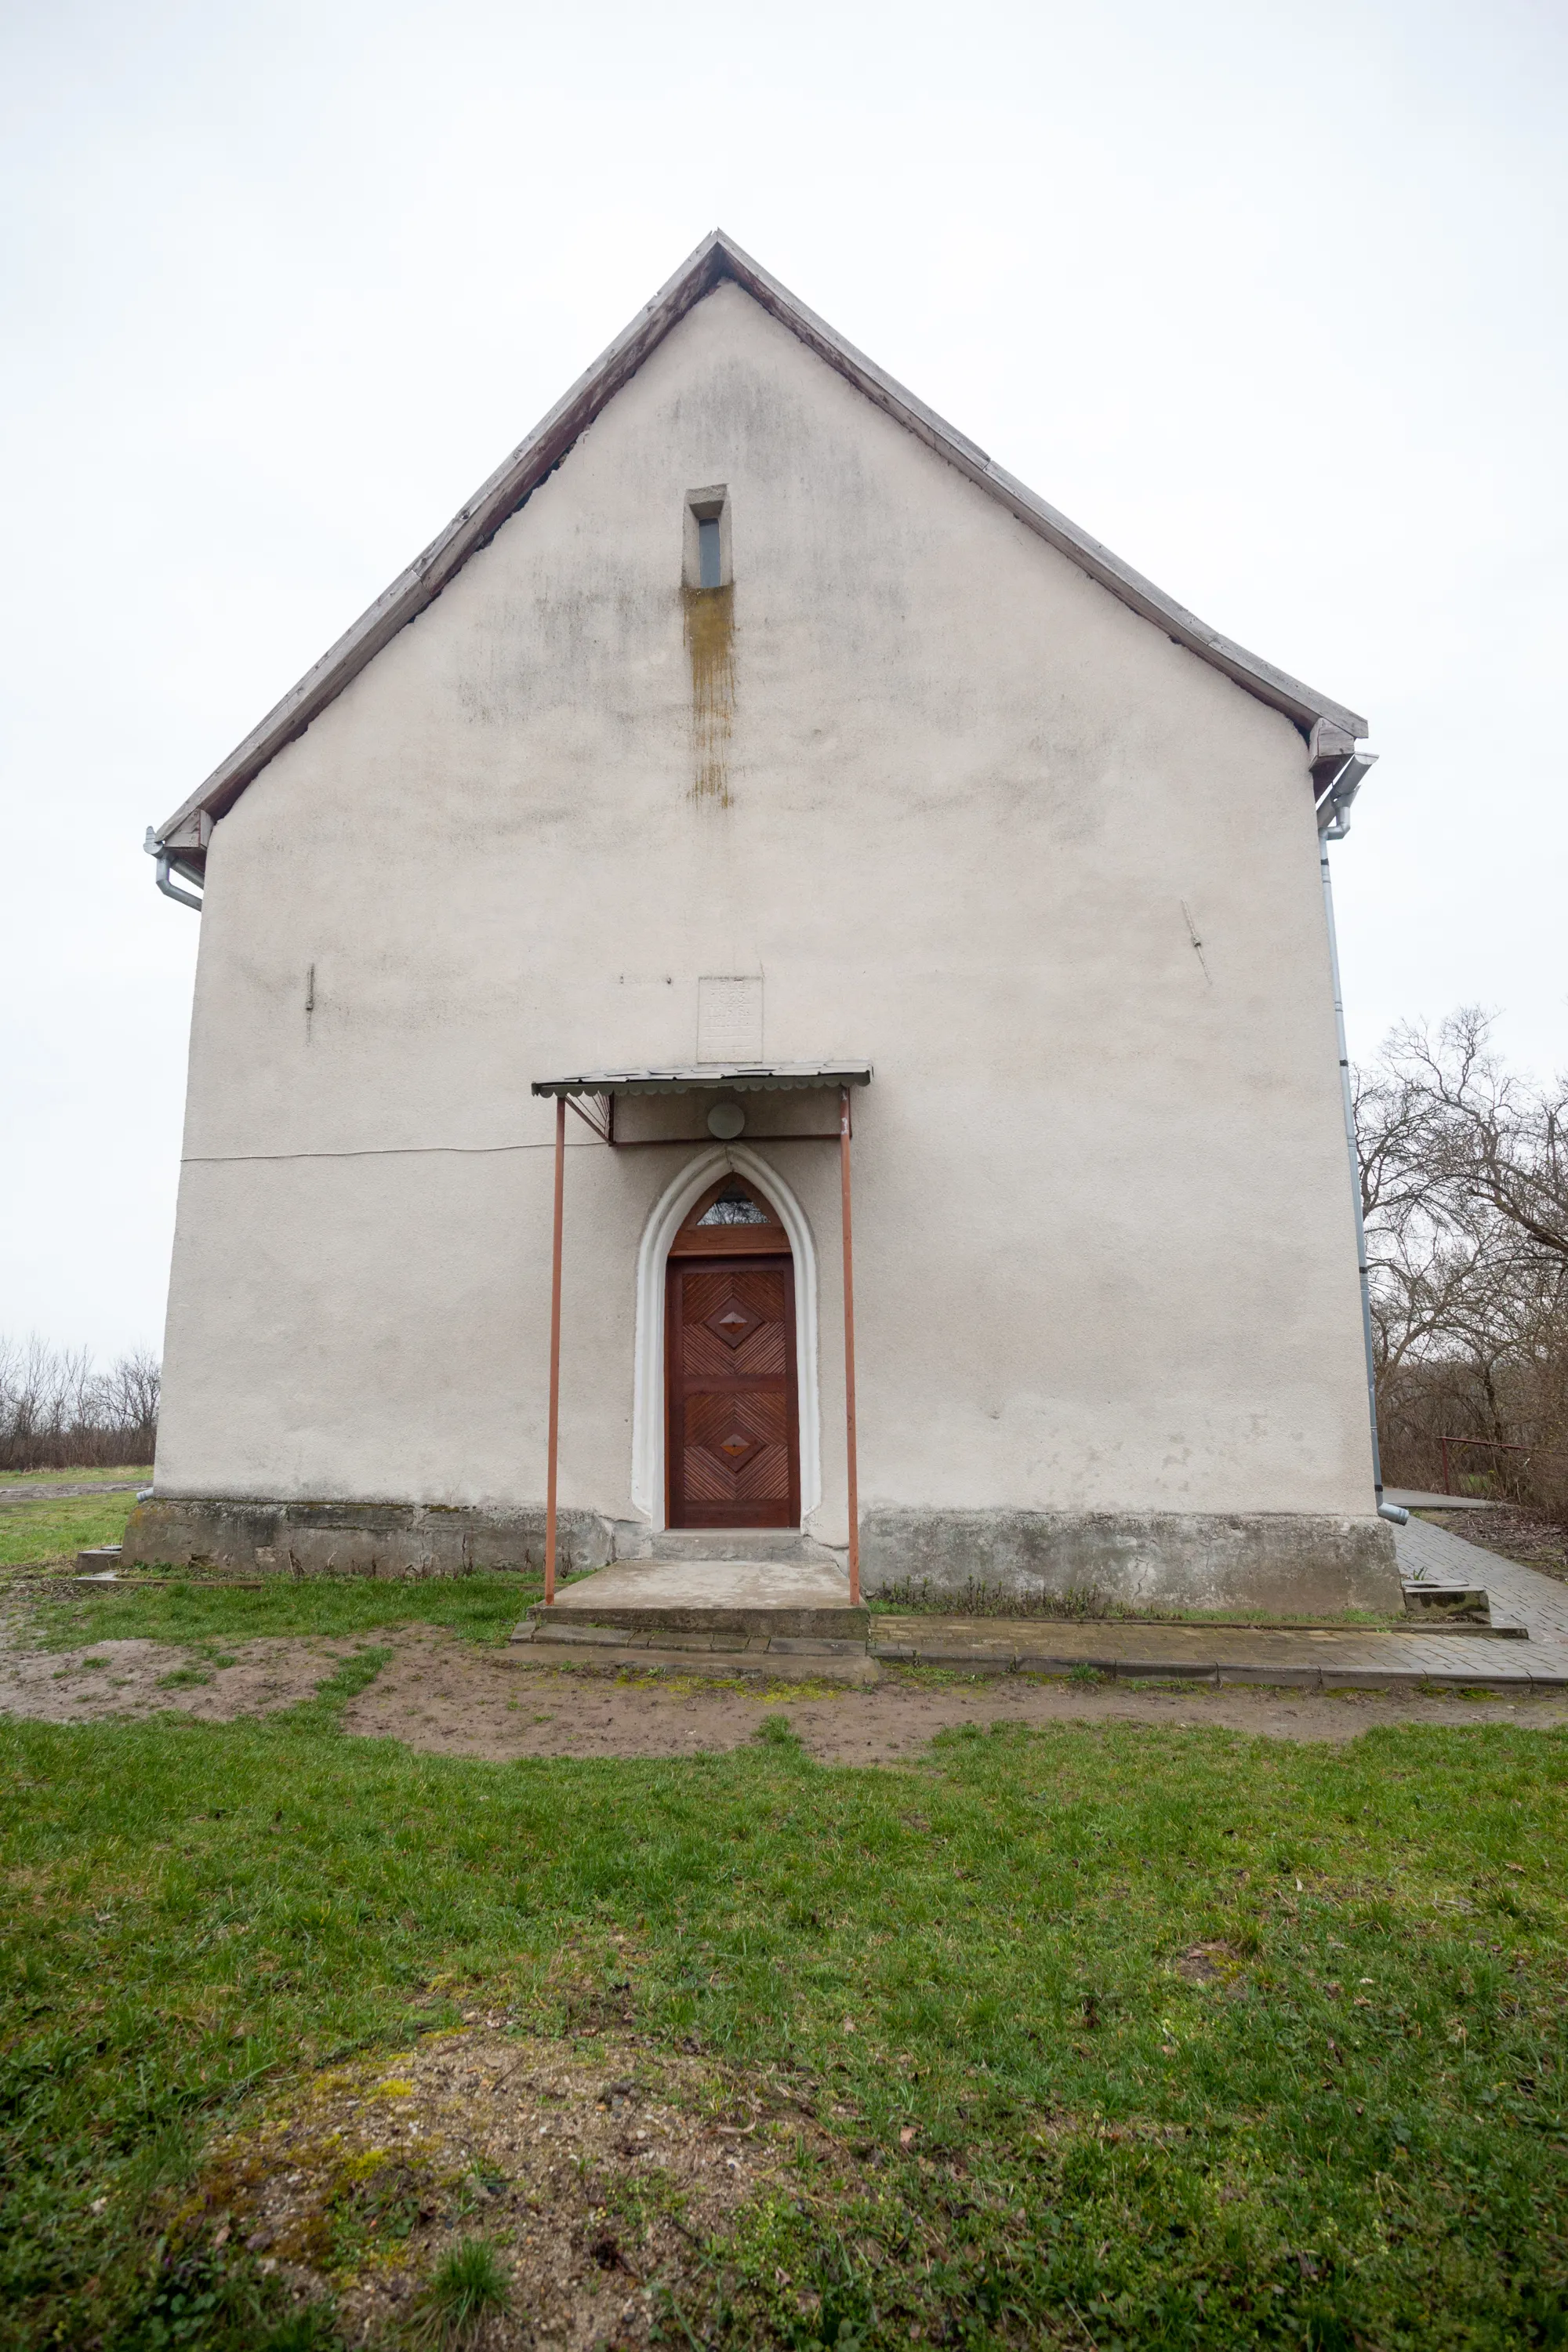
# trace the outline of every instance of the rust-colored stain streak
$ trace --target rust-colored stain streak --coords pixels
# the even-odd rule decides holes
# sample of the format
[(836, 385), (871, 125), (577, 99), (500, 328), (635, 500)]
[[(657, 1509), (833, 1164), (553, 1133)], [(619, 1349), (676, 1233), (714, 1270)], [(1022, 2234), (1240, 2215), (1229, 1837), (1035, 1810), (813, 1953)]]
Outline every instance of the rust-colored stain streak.
[(733, 589), (730, 584), (710, 589), (688, 588), (683, 591), (686, 643), (690, 659), (695, 751), (694, 799), (699, 803), (710, 800), (724, 807), (730, 804), (728, 759), (734, 703)]

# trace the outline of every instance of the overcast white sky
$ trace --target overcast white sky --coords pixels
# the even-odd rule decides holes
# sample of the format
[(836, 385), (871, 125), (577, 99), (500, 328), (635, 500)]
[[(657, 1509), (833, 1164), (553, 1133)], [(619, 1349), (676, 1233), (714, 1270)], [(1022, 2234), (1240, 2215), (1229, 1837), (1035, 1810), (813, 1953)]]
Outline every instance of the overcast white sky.
[(1381, 759), (1335, 866), (1353, 1048), (1368, 1052), (1394, 1019), (1485, 1001), (1522, 1065), (1568, 1066), (1563, 763), (1565, 10), (1548, 0), (803, 0), (765, 9), (694, 0), (8, 0), (0, 16), (4, 563), (0, 1328), (112, 1351), (162, 1338), (197, 918), (157, 896), (140, 842), (402, 567), (714, 223), (1005, 465), (1221, 629), (1371, 717)]

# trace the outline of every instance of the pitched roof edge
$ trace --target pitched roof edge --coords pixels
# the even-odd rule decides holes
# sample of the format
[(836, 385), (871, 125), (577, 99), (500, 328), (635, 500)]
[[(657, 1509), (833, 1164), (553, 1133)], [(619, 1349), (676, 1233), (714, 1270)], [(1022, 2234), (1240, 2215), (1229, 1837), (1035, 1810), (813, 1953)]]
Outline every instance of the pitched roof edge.
[(824, 322), (721, 232), (714, 232), (731, 265), (721, 274), (731, 276), (871, 400), (1006, 505), (1022, 520), (1125, 604), (1293, 719), (1305, 733), (1321, 718), (1360, 738), (1370, 732), (1366, 719), (1222, 635), (990, 459), (987, 454)]
[(159, 829), (158, 841), (178, 847), (180, 832), (200, 815), (220, 818), (276, 754), (311, 723), (401, 629), (418, 615), (537, 487), (683, 316), (724, 278), (731, 278), (874, 404), (980, 486), (1127, 605), (1308, 731), (1321, 718), (1357, 738), (1369, 732), (1365, 719), (1219, 635), (993, 462), (985, 453), (834, 331), (716, 228), (432, 541)]

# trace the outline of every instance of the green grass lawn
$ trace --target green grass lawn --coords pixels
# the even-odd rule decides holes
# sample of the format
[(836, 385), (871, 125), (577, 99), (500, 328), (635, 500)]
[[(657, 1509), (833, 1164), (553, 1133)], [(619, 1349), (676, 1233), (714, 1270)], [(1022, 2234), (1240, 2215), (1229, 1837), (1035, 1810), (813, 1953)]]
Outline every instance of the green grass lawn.
[(13, 1503), (0, 1509), (0, 1568), (53, 1564), (74, 1557), (79, 1550), (121, 1541), (134, 1502), (133, 1493), (96, 1497), (89, 1496), (28, 1503)]
[[(210, 2299), (174, 2311), (162, 2232), (209, 2132), (337, 2055), (450, 2025), (475, 1997), (546, 2032), (614, 1984), (642, 2032), (671, 2046), (689, 2036), (736, 2064), (795, 2064), (830, 2086), (860, 2186), (831, 2213), (807, 2183), (743, 2210), (670, 2342), (889, 2349), (919, 2341), (975, 2346), (1494, 2347), (1568, 2344), (1568, 2130), (1563, 2109), (1568, 1738), (1510, 1727), (1380, 1729), (1334, 1748), (1131, 1722), (945, 1737), (908, 1769), (818, 1767), (775, 1716), (745, 1750), (668, 1762), (460, 1762), (342, 1735), (339, 1712), (384, 1654), (365, 1648), (312, 1703), (266, 1720), (216, 1727), (177, 1717), (76, 1727), (0, 1722), (5, 1887), (0, 2098), (0, 2341), (12, 2345), (261, 2347), (256, 2256), (181, 2242)], [(126, 1595), (91, 1603), (100, 1638), (122, 1607), (190, 1612), (211, 1635), (279, 1629), (237, 1612), (307, 1605), (291, 1587), (259, 1596)], [(387, 1589), (331, 1587), (339, 1606)]]
[(503, 1572), (423, 1580), (358, 1578), (269, 1578), (257, 1590), (237, 1590), (215, 1580), (181, 1580), (175, 1571), (174, 1581), (140, 1584), (132, 1577), (122, 1585), (95, 1590), (77, 1585), (33, 1611), (31, 1638), (44, 1646), (68, 1649), (112, 1639), (144, 1638), (187, 1645), (270, 1636), (348, 1637), (418, 1623), (435, 1625), (483, 1643), (505, 1643), (527, 1610), (542, 1599), (542, 1577)]

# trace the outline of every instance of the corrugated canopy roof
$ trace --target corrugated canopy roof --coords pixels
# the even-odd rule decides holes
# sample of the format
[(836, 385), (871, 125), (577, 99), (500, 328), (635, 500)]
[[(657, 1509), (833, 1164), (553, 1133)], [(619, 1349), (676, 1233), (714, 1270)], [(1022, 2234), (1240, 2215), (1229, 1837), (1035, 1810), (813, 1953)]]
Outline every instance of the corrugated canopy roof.
[(836, 1061), (821, 1063), (673, 1066), (666, 1068), (596, 1072), (534, 1080), (531, 1090), (535, 1097), (684, 1094), (690, 1091), (721, 1089), (737, 1092), (833, 1088), (869, 1084), (874, 1071), (868, 1063)]

